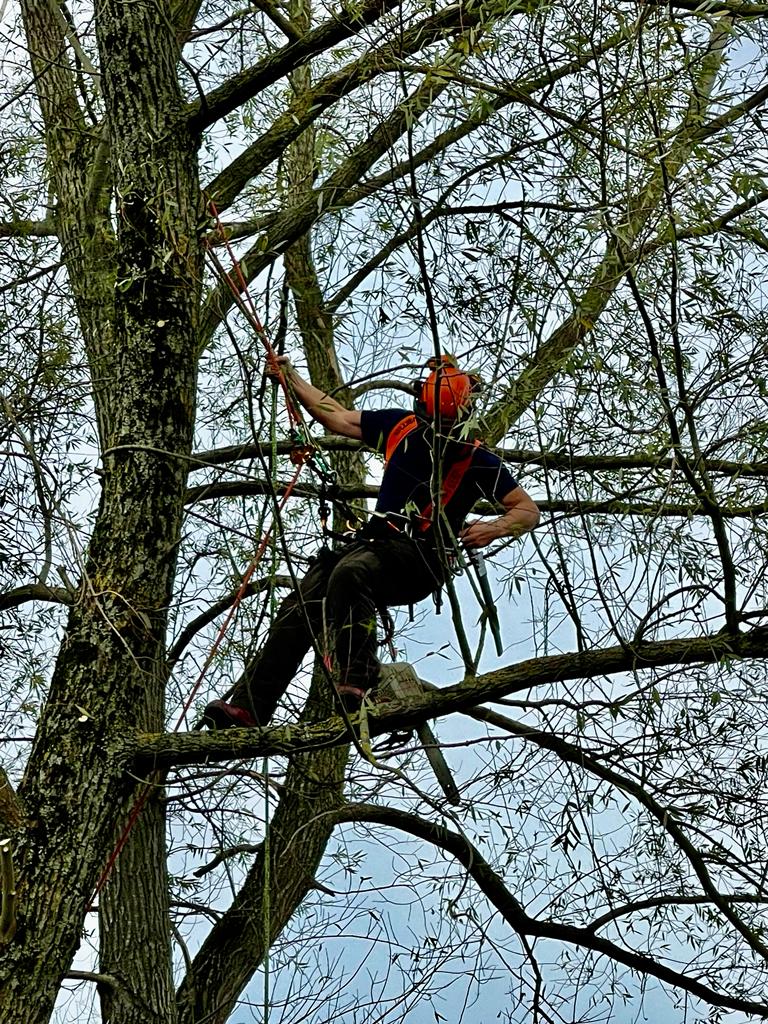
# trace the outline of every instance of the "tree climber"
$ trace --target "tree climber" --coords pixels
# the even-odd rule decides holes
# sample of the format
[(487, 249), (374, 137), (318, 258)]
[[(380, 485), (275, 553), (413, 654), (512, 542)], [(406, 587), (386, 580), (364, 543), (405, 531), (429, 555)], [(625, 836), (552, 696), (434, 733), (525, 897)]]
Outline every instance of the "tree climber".
[[(266, 725), (315, 638), (321, 647), (324, 622), (332, 649), (329, 653), (339, 696), (348, 711), (355, 711), (378, 683), (376, 612), (383, 607), (414, 604), (438, 590), (449, 574), (448, 559), (458, 542), (466, 549), (479, 549), (500, 538), (521, 536), (537, 526), (539, 509), (494, 452), (462, 437), (461, 427), (471, 413), (476, 380), (458, 369), (449, 355), (429, 362), (431, 373), (419, 385), (414, 415), (399, 409), (352, 411), (303, 379), (285, 357), (279, 357), (272, 374), (283, 372), (295, 395), (314, 420), (333, 433), (358, 440), (386, 455), (386, 461), (375, 513), (342, 550), (322, 550), (293, 594), (283, 600), (261, 652), (249, 660), (228, 701), (214, 700), (205, 709), (202, 725), (215, 729)], [(480, 497), (499, 503), (505, 511), (496, 519), (463, 525), (466, 516)]]

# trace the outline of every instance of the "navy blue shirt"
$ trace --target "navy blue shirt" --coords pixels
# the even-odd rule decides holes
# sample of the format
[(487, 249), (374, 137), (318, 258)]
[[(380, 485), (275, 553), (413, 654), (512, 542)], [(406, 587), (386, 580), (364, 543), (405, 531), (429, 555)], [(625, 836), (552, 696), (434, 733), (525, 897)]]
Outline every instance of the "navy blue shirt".
[[(434, 436), (429, 424), (421, 424), (404, 437), (396, 447), (385, 469), (376, 506), (376, 512), (405, 514), (422, 512), (431, 502), (430, 485), (434, 468)], [(453, 532), (457, 534), (475, 503), (482, 498), (498, 502), (519, 484), (499, 457), (482, 446), (471, 448), (473, 444), (437, 437), (442, 456), (441, 478), (444, 479), (452, 464), (472, 450), (472, 459), (455, 492), (445, 507), (446, 516)], [(384, 454), (390, 432), (408, 413), (401, 409), (367, 410), (361, 413), (361, 430), (364, 443)]]

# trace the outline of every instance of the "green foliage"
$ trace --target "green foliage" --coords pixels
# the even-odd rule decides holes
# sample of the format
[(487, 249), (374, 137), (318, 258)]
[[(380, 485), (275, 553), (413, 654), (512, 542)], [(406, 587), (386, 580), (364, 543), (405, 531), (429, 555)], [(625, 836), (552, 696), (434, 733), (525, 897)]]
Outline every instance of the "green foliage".
[[(586, 931), (677, 972), (682, 979), (665, 1005), (664, 1020), (681, 1021), (686, 983), (708, 986), (690, 1014), (719, 1018), (718, 1000), (741, 1001), (733, 1020), (745, 1020), (747, 1000), (764, 1000), (761, 937), (765, 933), (765, 664), (736, 658), (649, 666), (647, 646), (717, 635), (730, 611), (743, 633), (764, 622), (768, 605), (768, 530), (764, 521), (768, 445), (763, 132), (755, 112), (765, 61), (765, 19), (646, 7), (468, 2), (395, 4), (384, 14), (312, 56), (310, 86), (348, 69), (361, 72), (323, 109), (307, 100), (307, 78), (267, 69), (306, 44), (307, 33), (284, 33), (297, 7), (203, 3), (178, 63), (182, 88), (200, 120), (226, 90), (238, 90), (224, 113), (215, 110), (197, 156), (203, 187), (226, 200), (221, 234), (197, 197), (160, 185), (169, 137), (156, 144), (152, 164), (118, 164), (103, 124), (110, 67), (92, 76), (102, 8), (73, 17), (55, 61), (83, 118), (53, 126), (28, 87), (40, 40), (6, 43), (24, 75), (0, 86), (9, 124), (0, 164), (6, 220), (0, 286), (1, 709), (10, 775), (28, 766), (32, 731), (63, 714), (49, 681), (58, 656), (62, 665), (75, 648), (59, 644), (66, 608), (23, 601), (22, 587), (60, 587), (76, 611), (95, 606), (97, 623), (134, 642), (127, 624), (153, 622), (143, 609), (129, 610), (102, 565), (86, 571), (94, 536), (144, 551), (148, 535), (156, 541), (156, 564), (124, 566), (129, 583), (176, 560), (166, 647), (175, 664), (130, 651), (134, 666), (166, 684), (166, 712), (174, 723), (205, 663), (224, 617), (205, 613), (237, 589), (238, 581), (266, 530), (273, 542), (194, 699), (190, 715), (211, 696), (223, 693), (265, 636), (278, 598), (319, 546), (315, 479), (275, 518), (275, 506), (292, 471), (279, 444), (289, 435), (283, 405), (262, 379), (263, 343), (253, 328), (254, 309), (273, 341), (366, 407), (408, 403), (406, 387), (438, 346), (479, 371), (485, 383), (471, 426), (495, 426), (492, 439), (545, 512), (537, 534), (488, 551), (507, 650), (500, 664), (487, 655), (480, 675), (530, 659), (530, 679), (554, 656), (572, 656), (557, 682), (514, 686), (492, 716), (451, 717), (438, 724), (463, 797), (449, 814), (419, 748), (373, 763), (353, 754), (345, 784), (348, 799), (396, 811), (404, 830), (351, 817), (335, 832), (324, 857), (317, 837), (337, 808), (312, 804), (316, 787), (327, 798), (324, 751), (273, 760), (269, 779), (245, 760), (176, 768), (167, 779), (173, 908), (146, 920), (165, 943), (173, 919), (177, 975), (215, 1001), (245, 988), (242, 1006), (262, 997), (252, 942), (264, 895), (250, 887), (246, 915), (228, 909), (262, 868), (267, 786), (286, 829), (269, 837), (281, 855), (311, 865), (320, 887), (293, 894), (272, 950), (272, 1019), (490, 1019), (484, 1000), (514, 1024), (532, 1015), (594, 1021), (639, 1008), (654, 975), (647, 962), (597, 955)], [(188, 465), (194, 500), (182, 527), (155, 520), (140, 538), (116, 515), (105, 525), (103, 483), (115, 454), (99, 411), (127, 397), (134, 370), (163, 372), (174, 355), (169, 339), (199, 331), (194, 457), (145, 444), (145, 420), (125, 416), (130, 465)], [(438, 843), (407, 835), (405, 816), (455, 832), (477, 850), (526, 913), (554, 927), (583, 929), (526, 945), (472, 872)], [(397, 613), (397, 654), (418, 662), (419, 671), (441, 685), (462, 678), (454, 635), (422, 609), (415, 622)], [(194, 224), (228, 272), (237, 257), (250, 278), (248, 316), (209, 258), (203, 278), (189, 276), (186, 299), (203, 291), (200, 308), (165, 301), (198, 242), (192, 229), (169, 236), (181, 207), (194, 210)], [(124, 717), (88, 703), (109, 668), (106, 656), (84, 665), (77, 708), (85, 707), (115, 750), (127, 731)], [(112, 303), (167, 302), (156, 318), (116, 341)], [(326, 713), (305, 672), (292, 685), (278, 716)], [(329, 454), (353, 498), (373, 490), (380, 471), (372, 458), (367, 492), (360, 461)], [(211, 950), (234, 928), (226, 985), (199, 981)], [(471, 645), (482, 630), (473, 593), (459, 584), (457, 601)], [(344, 16), (372, 18), (370, 3), (312, 15), (341, 36)], [(136, 202), (147, 213), (133, 259), (119, 246)], [(181, 384), (188, 362), (162, 397), (171, 419), (190, 404)], [(628, 651), (628, 669), (603, 675), (599, 656)], [(145, 676), (112, 699), (138, 707)], [(289, 276), (286, 249), (310, 236)], [(424, 42), (401, 53), (407, 33), (420, 24)], [(425, 113), (412, 96), (426, 83), (433, 95)], [(151, 111), (135, 137), (155, 141)], [(136, 75), (154, 75), (155, 46)], [(97, 875), (109, 850), (89, 851)], [(136, 180), (121, 190), (114, 183), (136, 167)], [(714, 894), (703, 885), (699, 862), (710, 872)], [(247, 90), (253, 68), (261, 68), (255, 94)]]

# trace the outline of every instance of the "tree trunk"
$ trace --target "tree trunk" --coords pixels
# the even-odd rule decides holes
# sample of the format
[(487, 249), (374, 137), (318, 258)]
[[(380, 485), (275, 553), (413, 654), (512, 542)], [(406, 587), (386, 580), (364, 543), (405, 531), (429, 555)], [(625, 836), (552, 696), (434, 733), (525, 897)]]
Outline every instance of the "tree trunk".
[[(269, 834), (268, 854), (262, 849), (232, 907), (211, 932), (178, 992), (180, 1024), (192, 1024), (203, 1019), (219, 1024), (227, 1020), (239, 996), (256, 971), (264, 962), (270, 948), (311, 888), (333, 829), (328, 824), (328, 812), (341, 806), (348, 747), (343, 746), (334, 750), (323, 750), (293, 757)], [(322, 293), (313, 262), (310, 235), (304, 235), (285, 254), (286, 279), (294, 299), (297, 318), (313, 383), (350, 405), (348, 394), (343, 387), (336, 356), (331, 319), (323, 308)], [(290, 193), (300, 200), (312, 191), (315, 165), (315, 132), (309, 128), (289, 150), (286, 162)], [(330, 688), (321, 665), (317, 667), (302, 721), (319, 721), (332, 709)], [(359, 453), (341, 453), (345, 466), (340, 467), (335, 456), (334, 466), (345, 479), (361, 483), (366, 475)], [(311, 23), (309, 3), (296, 0), (291, 5), (292, 24), (301, 34), (309, 31)], [(299, 98), (312, 87), (309, 67), (291, 74), (292, 87)]]
[[(185, 129), (184, 108), (175, 73), (177, 46), (171, 29), (151, 6), (106, 1), (96, 14), (106, 108), (105, 124), (118, 200), (113, 333), (103, 336), (102, 389), (95, 393), (103, 444), (102, 493), (78, 600), (70, 612), (66, 638), (55, 667), (47, 705), (19, 792), (31, 820), (20, 853), (17, 935), (0, 956), (0, 1022), (36, 1024), (48, 1021), (61, 979), (79, 943), (85, 912), (136, 788), (116, 753), (122, 736), (140, 726), (162, 729), (167, 609), (171, 597), (182, 514), (195, 405), (197, 318), (201, 269), (197, 233), (200, 216), (195, 144)], [(71, 95), (64, 105), (60, 55), (51, 41), (37, 84), (50, 135), (60, 139), (78, 116)], [(146, 902), (144, 977), (156, 979), (153, 951), (167, 942), (168, 922), (163, 900)], [(144, 845), (140, 859), (163, 856), (163, 819), (157, 811), (148, 815), (133, 841)], [(120, 967), (108, 951), (136, 940), (129, 914), (115, 912), (105, 958)], [(127, 870), (112, 890), (133, 906), (141, 906), (145, 890), (136, 873)], [(50, 5), (27, 3), (24, 9), (27, 32), (51, 33)], [(93, 224), (78, 222), (76, 202), (59, 210), (63, 237), (87, 235)], [(81, 150), (80, 181), (101, 179), (98, 148)], [(118, 1000), (112, 1020), (148, 1020), (130, 1003)], [(151, 999), (158, 1008), (171, 1005), (168, 976)], [(134, 975), (130, 988), (141, 989), (144, 983)], [(62, 147), (52, 148), (52, 161), (62, 157)]]
[[(161, 788), (148, 799), (131, 829), (129, 841), (120, 853), (99, 901), (100, 972), (115, 979), (116, 984), (102, 995), (102, 1015), (105, 1022), (133, 1022), (137, 1024), (171, 1024), (176, 1018), (169, 921), (169, 891), (166, 859), (164, 802)], [(126, 817), (120, 824), (121, 829), (125, 828)]]
[[(269, 871), (265, 876), (267, 860), (263, 847), (230, 909), (211, 930), (178, 992), (179, 1024), (196, 1024), (204, 1020), (210, 1024), (224, 1024), (232, 1012), (240, 994), (263, 963), (269, 946), (279, 935), (313, 885), (316, 872), (332, 831), (329, 813), (340, 807), (348, 748), (343, 746), (294, 757), (288, 771), (282, 795), (269, 829)], [(264, 896), (267, 889), (269, 894), (268, 925)]]

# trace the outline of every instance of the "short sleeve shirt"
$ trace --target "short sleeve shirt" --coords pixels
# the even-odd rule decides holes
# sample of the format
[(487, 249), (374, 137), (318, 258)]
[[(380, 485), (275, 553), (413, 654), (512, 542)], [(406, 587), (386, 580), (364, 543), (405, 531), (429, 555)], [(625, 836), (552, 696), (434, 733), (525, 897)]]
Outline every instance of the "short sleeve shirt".
[[(376, 506), (376, 512), (404, 514), (422, 511), (431, 504), (430, 485), (434, 471), (434, 440), (429, 426), (420, 424), (403, 438), (394, 450), (385, 469)], [(452, 464), (472, 450), (472, 459), (455, 492), (445, 507), (445, 513), (452, 530), (456, 533), (462, 528), (465, 517), (480, 498), (499, 503), (518, 483), (499, 457), (484, 447), (443, 438), (439, 440), (441, 461), (440, 478), (444, 479)], [(401, 409), (365, 410), (361, 415), (361, 429), (364, 444), (383, 453), (392, 430), (408, 413)]]

